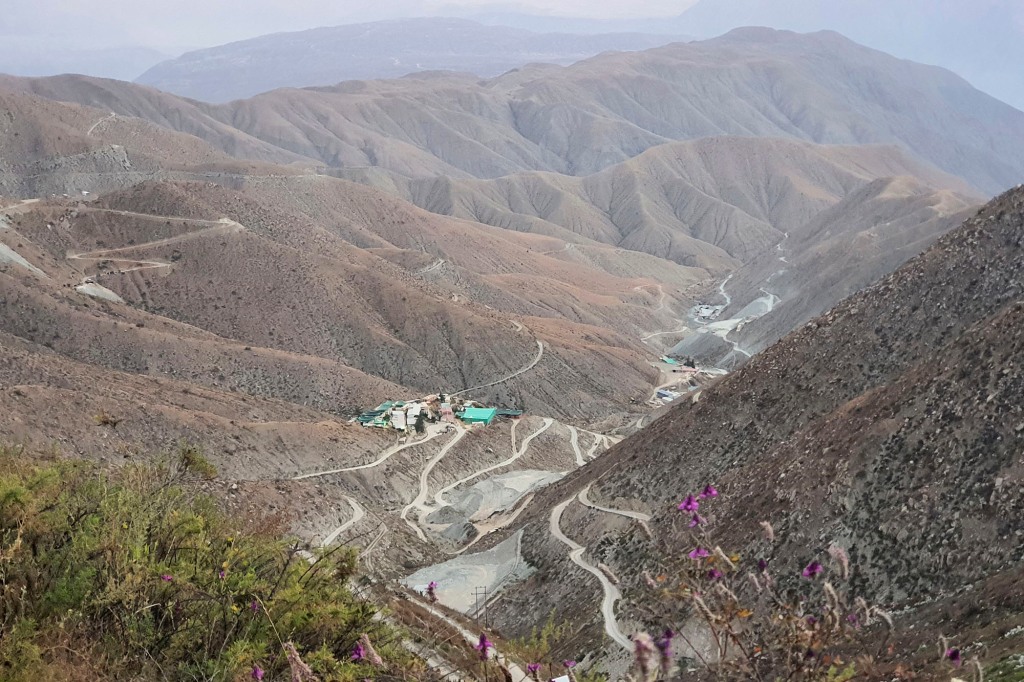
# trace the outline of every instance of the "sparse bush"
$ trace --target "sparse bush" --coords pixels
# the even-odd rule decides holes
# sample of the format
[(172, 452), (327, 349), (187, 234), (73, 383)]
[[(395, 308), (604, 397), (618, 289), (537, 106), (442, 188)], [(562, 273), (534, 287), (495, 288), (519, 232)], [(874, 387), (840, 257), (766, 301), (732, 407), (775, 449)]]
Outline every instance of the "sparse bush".
[(109, 426), (112, 428), (116, 428), (119, 423), (121, 423), (122, 419), (114, 416), (104, 410), (100, 410), (94, 417), (94, 420), (98, 426)]

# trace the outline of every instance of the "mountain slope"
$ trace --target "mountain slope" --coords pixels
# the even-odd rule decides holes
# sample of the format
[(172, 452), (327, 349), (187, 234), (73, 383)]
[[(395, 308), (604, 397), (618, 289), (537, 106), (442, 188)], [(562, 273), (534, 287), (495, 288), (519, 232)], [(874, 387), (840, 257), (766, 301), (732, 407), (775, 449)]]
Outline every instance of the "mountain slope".
[(392, 81), (355, 81), (328, 88), (277, 91), (220, 106), (203, 105), (138, 86), (75, 78), (8, 81), (4, 86), (135, 116), (196, 135), (228, 153), (245, 158), (287, 162), (307, 159), (333, 168), (379, 167), (410, 177), (495, 178), (530, 169), (585, 176), (627, 160), (656, 145), (710, 136), (787, 137), (827, 144), (898, 144), (917, 156), (987, 192), (1000, 191), (1024, 179), (1024, 114), (979, 92), (950, 72), (896, 59), (858, 45), (830, 32), (807, 35), (747, 28), (710, 41), (676, 45), (639, 52), (602, 55), (567, 67), (533, 66), (487, 81), (451, 74), (429, 74)]
[[(889, 608), (911, 607), (924, 599), (950, 599), (960, 592), (1012, 574), (1024, 542), (1015, 531), (1024, 520), (1021, 479), (1024, 415), (1018, 398), (1024, 384), (1024, 192), (1020, 188), (1001, 197), (906, 266), (782, 340), (693, 401), (687, 400), (592, 465), (540, 493), (537, 504), (516, 526), (525, 526), (524, 556), (542, 572), (517, 592), (528, 591), (537, 611), (524, 615), (521, 602), (502, 610), (507, 624), (523, 622), (560, 600), (577, 601), (591, 590), (574, 584), (562, 552), (548, 540), (547, 511), (593, 483), (592, 499), (614, 500), (617, 506), (651, 511), (655, 544), (631, 526), (584, 523), (575, 537), (622, 578), (625, 600), (619, 618), (629, 623), (651, 604), (640, 579), (642, 569), (658, 570), (665, 547), (684, 552), (690, 541), (674, 504), (711, 481), (722, 491), (713, 515), (714, 541), (737, 551), (748, 563), (765, 556), (783, 585), (835, 541), (846, 549), (854, 566), (853, 586)], [(961, 633), (976, 633), (1017, 613), (1021, 594), (984, 591), (975, 595), (987, 616), (955, 623)], [(903, 616), (925, 634), (943, 617), (941, 609), (908, 610)], [(758, 524), (765, 519), (775, 528), (776, 544), (767, 547)]]
[(938, 189), (953, 189), (970, 196), (969, 185), (912, 160), (897, 147), (826, 146), (781, 139), (732, 137), (659, 145), (623, 163), (582, 179), (535, 172), (518, 174), (490, 181), (438, 179), (394, 182), (410, 201), (430, 211), (522, 231), (541, 232), (564, 238), (577, 236), (690, 264), (711, 266), (734, 259), (743, 263), (778, 243), (790, 227), (800, 225), (878, 178), (910, 176)]
[(188, 53), (153, 66), (135, 81), (190, 98), (214, 103), (244, 98), (278, 88), (332, 85), (347, 80), (394, 78), (418, 71), (461, 71), (488, 78), (532, 62), (567, 64), (610, 50), (626, 51), (647, 49), (673, 42), (672, 36), (612, 33), (603, 35), (546, 34), (499, 26), (488, 26), (461, 19), (421, 18), (339, 26), (289, 33), (278, 33)]

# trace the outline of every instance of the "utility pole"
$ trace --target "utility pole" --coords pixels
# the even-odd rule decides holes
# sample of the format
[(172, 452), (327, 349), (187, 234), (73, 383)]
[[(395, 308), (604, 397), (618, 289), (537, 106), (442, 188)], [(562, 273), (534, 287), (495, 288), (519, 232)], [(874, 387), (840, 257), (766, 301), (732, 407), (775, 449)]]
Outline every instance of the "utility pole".
[(482, 623), (485, 629), (489, 627), (487, 609), (487, 602), (489, 589), (485, 586), (478, 586), (474, 588), (474, 598), (475, 602), (474, 615), (478, 623)]

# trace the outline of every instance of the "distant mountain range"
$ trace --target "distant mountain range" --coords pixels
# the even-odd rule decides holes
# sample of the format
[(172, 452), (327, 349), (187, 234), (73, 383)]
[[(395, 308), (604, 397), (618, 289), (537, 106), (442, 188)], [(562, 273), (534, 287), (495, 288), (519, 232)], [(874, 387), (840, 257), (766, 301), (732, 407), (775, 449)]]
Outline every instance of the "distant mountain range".
[(938, 65), (956, 72), (980, 89), (1024, 110), (1024, 71), (1018, 67), (1024, 60), (1024, 4), (1014, 0), (987, 0), (975, 3), (958, 0), (844, 0), (840, 3), (819, 0), (702, 0), (676, 18), (632, 19), (614, 21), (544, 16), (513, 12), (466, 12), (466, 16), (485, 22), (545, 31), (594, 33), (617, 30), (647, 33), (680, 34), (704, 39), (715, 37), (735, 28), (759, 26), (803, 32), (834, 30), (864, 45), (922, 63)]
[(635, 51), (662, 45), (685, 37), (628, 33), (589, 35), (562, 33), (536, 33), (522, 29), (489, 25), (461, 19), (423, 18), (349, 25), (269, 35), (188, 53), (157, 65), (140, 75), (136, 82), (206, 102), (225, 102), (284, 87), (325, 86), (348, 80), (394, 78), (421, 71), (458, 71), (489, 78), (531, 62), (569, 64), (605, 51)]

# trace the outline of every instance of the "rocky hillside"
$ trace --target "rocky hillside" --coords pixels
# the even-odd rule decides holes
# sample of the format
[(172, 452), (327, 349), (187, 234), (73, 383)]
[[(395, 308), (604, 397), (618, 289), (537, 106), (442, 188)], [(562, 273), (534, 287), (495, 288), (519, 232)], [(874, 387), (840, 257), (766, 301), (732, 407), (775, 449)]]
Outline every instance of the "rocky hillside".
[(193, 99), (216, 103), (245, 98), (274, 89), (333, 85), (342, 81), (393, 78), (424, 71), (458, 71), (489, 78), (533, 62), (565, 65), (607, 51), (643, 50), (681, 40), (679, 36), (614, 33), (595, 35), (538, 33), (502, 26), (488, 26), (468, 20), (440, 18), (420, 18), (347, 25), (268, 35), (188, 53), (152, 66), (135, 81)]
[[(548, 511), (568, 499), (577, 542), (588, 546), (591, 560), (609, 565), (623, 580), (619, 621), (651, 618), (639, 573), (667, 559), (657, 547), (689, 551), (688, 533), (675, 504), (710, 482), (722, 493), (709, 517), (716, 541), (750, 561), (766, 557), (777, 576), (798, 576), (802, 565), (824, 555), (832, 542), (846, 549), (853, 565), (853, 586), (899, 614), (897, 628), (912, 622), (925, 634), (942, 621), (946, 634), (953, 625), (968, 642), (977, 638), (995, 647), (1020, 609), (1024, 595), (1011, 588), (1024, 542), (1019, 532), (1024, 520), (1020, 480), (1024, 465), (1024, 413), (1019, 399), (1024, 386), (1024, 191), (1019, 188), (996, 199), (920, 257), (791, 334), (696, 399), (686, 401), (587, 468), (545, 490), (523, 522), (525, 556), (542, 571), (514, 593), (530, 592), (533, 618), (567, 599), (590, 606), (591, 617), (600, 617), (591, 599), (598, 585), (568, 564), (564, 546), (549, 540)], [(619, 508), (649, 511), (656, 543), (652, 543), (637, 526), (587, 511), (572, 500), (589, 483), (590, 497)], [(523, 604), (511, 598), (503, 612), (505, 624), (523, 623)], [(771, 547), (764, 542), (759, 522), (770, 521), (777, 539)], [(968, 613), (957, 607), (964, 599), (974, 605)], [(934, 599), (944, 607), (925, 606)]]

